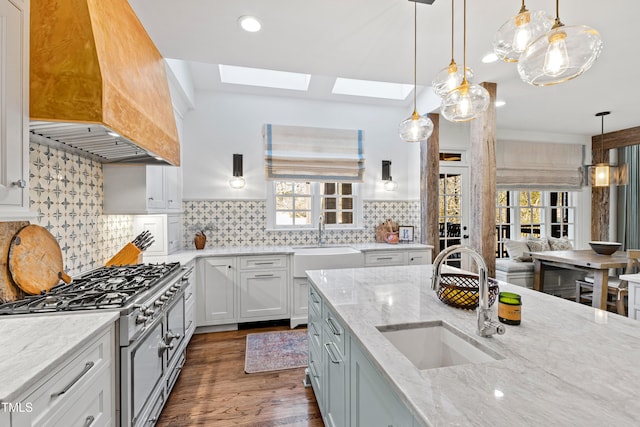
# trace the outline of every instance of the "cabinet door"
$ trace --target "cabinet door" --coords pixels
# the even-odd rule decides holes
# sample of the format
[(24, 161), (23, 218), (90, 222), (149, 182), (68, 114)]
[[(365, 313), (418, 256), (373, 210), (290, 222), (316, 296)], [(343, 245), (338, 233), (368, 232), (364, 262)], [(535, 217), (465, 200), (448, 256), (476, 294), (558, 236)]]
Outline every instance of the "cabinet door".
[(350, 394), (351, 398), (351, 426), (356, 427), (382, 426), (397, 427), (413, 425), (413, 419), (408, 409), (404, 406), (378, 371), (362, 352), (357, 344), (351, 342), (350, 364), (351, 386)]
[(300, 324), (306, 324), (308, 321), (308, 280), (305, 278), (293, 278), (292, 301), (292, 322), (291, 326), (294, 327)]
[(167, 246), (169, 254), (174, 252), (178, 250), (182, 245), (181, 241), (181, 237), (182, 223), (180, 215), (169, 215), (167, 219), (168, 225), (167, 223), (168, 246)]
[(180, 168), (172, 166), (164, 166), (165, 182), (165, 191), (167, 204), (166, 208), (178, 210), (182, 208), (182, 200), (180, 180)]
[(236, 304), (236, 287), (235, 283), (236, 259), (232, 257), (217, 257), (215, 258), (206, 258), (199, 260), (199, 273), (197, 279), (196, 304), (196, 312), (197, 326), (231, 323), (237, 323)]
[[(325, 328), (323, 332), (323, 349), (325, 352), (325, 394), (324, 398), (325, 420), (328, 426), (335, 427), (347, 426), (348, 414), (349, 380), (348, 376), (349, 352), (348, 337), (344, 334), (344, 329), (329, 312), (325, 320), (331, 318), (335, 324), (325, 323)], [(340, 331), (339, 340), (336, 340), (336, 329)]]
[(147, 190), (147, 207), (150, 209), (162, 209), (166, 208), (167, 204), (165, 197), (164, 166), (146, 166)]
[(133, 231), (136, 236), (145, 231), (148, 231), (153, 236), (154, 242), (145, 250), (144, 254), (147, 256), (163, 256), (168, 254), (167, 233), (167, 215), (157, 214), (159, 215), (137, 215), (133, 217)]
[(265, 271), (245, 272), (240, 273), (240, 318), (246, 318), (267, 320), (267, 318), (274, 319), (286, 318), (289, 312), (288, 307), (287, 293), (288, 277), (287, 271), (283, 270), (263, 270)]
[(397, 250), (391, 251), (374, 251), (365, 253), (365, 266), (368, 267), (384, 266), (403, 265), (407, 265), (407, 254), (405, 251)]
[(0, 79), (0, 153), (0, 217), (12, 218), (28, 212), (28, 139), (27, 135), (28, 117), (28, 74), (27, 69), (28, 47), (25, 42), (28, 29), (28, 3), (25, 3), (26, 11), (8, 0), (0, 0)]

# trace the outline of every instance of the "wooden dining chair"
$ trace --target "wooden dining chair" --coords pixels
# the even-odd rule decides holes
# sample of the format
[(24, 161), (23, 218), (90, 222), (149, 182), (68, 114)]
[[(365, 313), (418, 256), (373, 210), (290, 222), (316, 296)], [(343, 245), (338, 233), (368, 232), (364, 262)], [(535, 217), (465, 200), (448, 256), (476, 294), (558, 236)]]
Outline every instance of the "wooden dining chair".
[[(608, 280), (607, 299), (607, 309), (616, 312), (621, 315), (626, 316), (626, 311), (624, 301), (628, 294), (628, 282), (624, 280), (620, 280), (618, 276), (609, 276)], [(586, 276), (584, 280), (576, 280), (576, 302), (583, 303), (591, 303), (593, 299), (593, 285), (594, 281), (593, 277)], [(626, 251), (628, 261), (625, 269), (624, 274), (630, 274), (640, 267), (640, 249), (630, 249)]]

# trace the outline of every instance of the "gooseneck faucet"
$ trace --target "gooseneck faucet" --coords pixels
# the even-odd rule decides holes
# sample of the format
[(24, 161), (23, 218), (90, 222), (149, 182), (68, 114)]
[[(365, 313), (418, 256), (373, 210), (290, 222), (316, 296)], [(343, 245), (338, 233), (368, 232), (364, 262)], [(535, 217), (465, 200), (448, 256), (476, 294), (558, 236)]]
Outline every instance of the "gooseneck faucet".
[(472, 248), (464, 245), (454, 245), (445, 249), (438, 254), (433, 264), (432, 289), (438, 292), (440, 285), (440, 276), (442, 264), (451, 255), (455, 253), (462, 253), (470, 255), (474, 260), (478, 268), (479, 292), (479, 304), (477, 310), (477, 335), (484, 337), (488, 337), (495, 334), (505, 334), (505, 327), (496, 322), (491, 320), (491, 311), (489, 307), (489, 288), (486, 263), (480, 254)]
[(325, 242), (323, 237), (324, 229), (325, 231), (325, 226), (324, 222), (323, 215), (319, 215), (318, 232), (318, 238), (317, 245), (320, 246), (324, 244)]

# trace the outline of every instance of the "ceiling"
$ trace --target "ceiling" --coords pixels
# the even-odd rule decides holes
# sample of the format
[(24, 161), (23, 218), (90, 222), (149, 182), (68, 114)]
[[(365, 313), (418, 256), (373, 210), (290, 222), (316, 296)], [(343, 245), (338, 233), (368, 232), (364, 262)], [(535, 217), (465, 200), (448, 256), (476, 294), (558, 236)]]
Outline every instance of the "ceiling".
[[(409, 116), (412, 108), (412, 95), (405, 101), (385, 101), (377, 99), (331, 95), (334, 77), (342, 77), (404, 83), (413, 83), (413, 2), (406, 0), (223, 0), (128, 0), (164, 57), (190, 61), (195, 87), (199, 89), (267, 94), (374, 104), (405, 105)], [(549, 87), (534, 87), (520, 81), (515, 64), (501, 63), (483, 64), (480, 58), (490, 51), (494, 33), (510, 17), (518, 12), (521, 2), (517, 0), (471, 0), (467, 7), (467, 65), (473, 68), (476, 82), (497, 82), (497, 98), (506, 101), (506, 105), (497, 110), (497, 127), (502, 129), (584, 135), (599, 135), (601, 123), (594, 113), (606, 110), (613, 112), (604, 120), (605, 132), (640, 126), (640, 85), (635, 80), (640, 63), (640, 25), (636, 22), (640, 12), (640, 2), (625, 0), (563, 0), (559, 3), (561, 20), (566, 26), (587, 25), (599, 31), (604, 43), (603, 52), (589, 71), (572, 81)], [(451, 60), (451, 1), (437, 0), (433, 5), (418, 3), (418, 30), (417, 81), (419, 86), (429, 86), (434, 75)], [(313, 74), (308, 93), (220, 84), (216, 63)], [(460, 66), (463, 62), (463, 1), (456, 0), (455, 58)], [(254, 15), (262, 21), (262, 30), (257, 33), (248, 33), (240, 29), (236, 19), (243, 15)], [(527, 6), (531, 11), (542, 9), (555, 17), (555, 1), (527, 0)]]

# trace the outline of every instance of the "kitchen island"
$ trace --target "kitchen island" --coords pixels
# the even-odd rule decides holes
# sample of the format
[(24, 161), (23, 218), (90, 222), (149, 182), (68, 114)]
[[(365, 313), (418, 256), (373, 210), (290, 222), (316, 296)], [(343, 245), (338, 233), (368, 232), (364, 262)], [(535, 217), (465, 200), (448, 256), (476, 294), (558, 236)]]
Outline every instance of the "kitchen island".
[[(500, 283), (500, 290), (518, 293), (522, 296), (522, 323), (518, 326), (505, 325), (507, 333), (489, 338), (476, 337), (476, 313), (450, 307), (442, 303), (431, 288), (432, 265), (308, 271), (310, 283), (324, 305), (344, 327), (353, 350), (351, 364), (346, 363), (346, 395), (353, 400), (358, 391), (354, 378), (353, 362), (360, 353), (368, 359), (392, 392), (412, 415), (414, 425), (429, 426), (539, 426), (543, 425), (564, 426), (637, 425), (640, 418), (640, 402), (637, 398), (637, 389), (640, 379), (637, 357), (640, 353), (640, 329), (636, 321), (521, 287)], [(500, 356), (499, 360), (420, 370), (381, 333), (378, 327), (429, 322), (443, 321)], [(340, 354), (334, 349), (328, 350), (331, 361)], [(497, 319), (497, 302), (493, 307), (493, 318)], [(353, 403), (352, 416), (345, 416), (354, 426)], [(333, 411), (330, 397), (326, 412)], [(348, 344), (339, 343), (348, 353)]]

